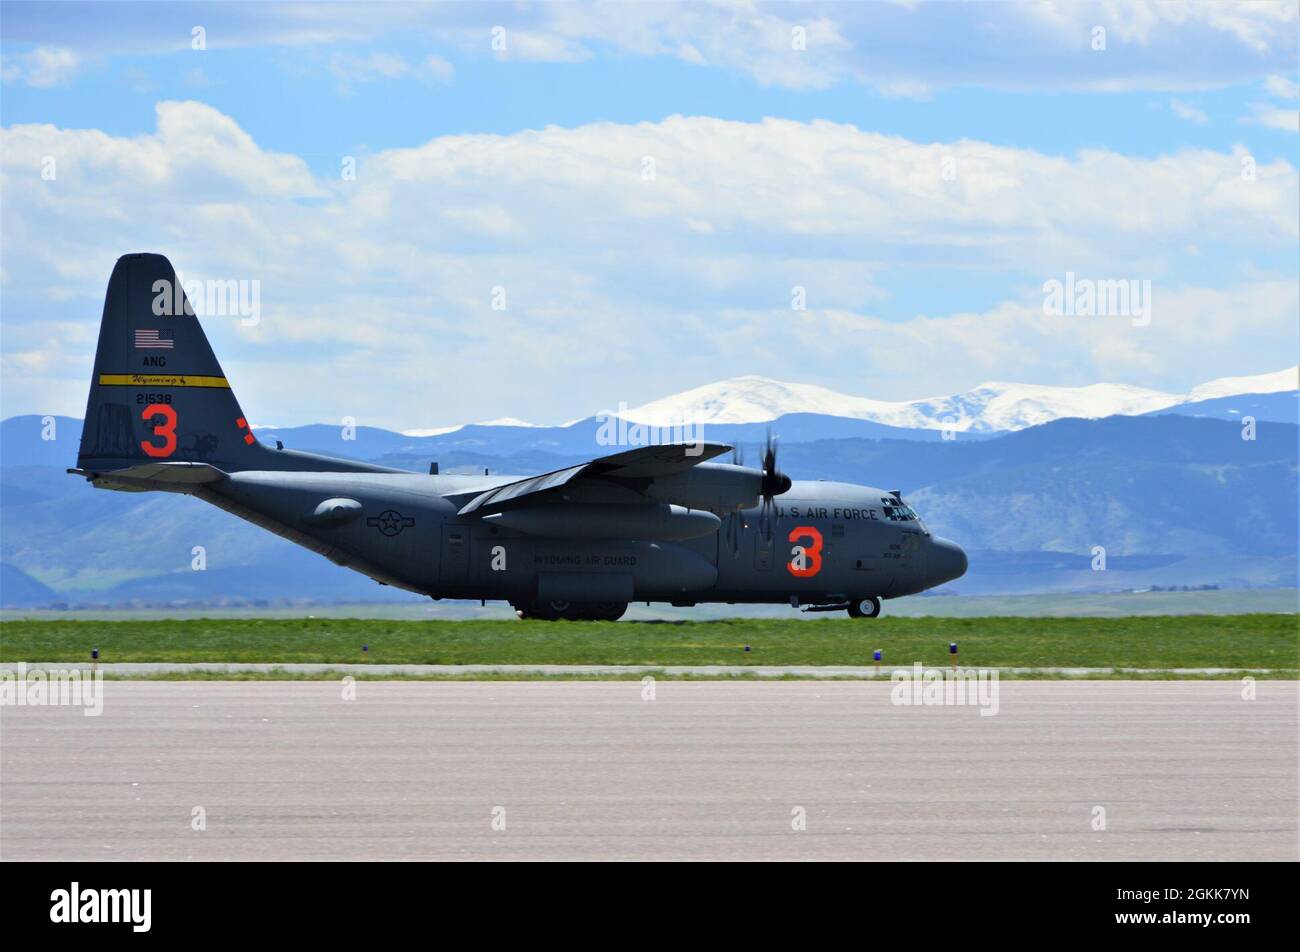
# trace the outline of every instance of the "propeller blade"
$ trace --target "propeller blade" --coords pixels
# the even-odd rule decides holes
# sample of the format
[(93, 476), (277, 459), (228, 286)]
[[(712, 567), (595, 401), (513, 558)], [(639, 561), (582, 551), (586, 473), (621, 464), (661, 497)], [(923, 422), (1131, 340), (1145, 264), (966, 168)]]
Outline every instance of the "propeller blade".
[(761, 495), (765, 503), (770, 503), (774, 497), (788, 491), (792, 484), (791, 479), (777, 468), (777, 440), (773, 437), (769, 426), (765, 442), (762, 469), (763, 474), (761, 490)]

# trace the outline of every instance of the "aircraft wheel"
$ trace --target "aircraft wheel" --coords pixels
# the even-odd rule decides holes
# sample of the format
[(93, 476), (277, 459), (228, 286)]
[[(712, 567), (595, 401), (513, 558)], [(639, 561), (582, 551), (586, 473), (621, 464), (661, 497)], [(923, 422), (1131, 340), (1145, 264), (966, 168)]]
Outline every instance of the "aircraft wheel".
[(878, 617), (881, 611), (881, 603), (879, 598), (873, 597), (852, 601), (847, 610), (850, 617), (855, 618), (873, 618)]
[(628, 603), (596, 603), (586, 607), (589, 611), (584, 617), (594, 620), (607, 621), (615, 621), (622, 617), (628, 607)]

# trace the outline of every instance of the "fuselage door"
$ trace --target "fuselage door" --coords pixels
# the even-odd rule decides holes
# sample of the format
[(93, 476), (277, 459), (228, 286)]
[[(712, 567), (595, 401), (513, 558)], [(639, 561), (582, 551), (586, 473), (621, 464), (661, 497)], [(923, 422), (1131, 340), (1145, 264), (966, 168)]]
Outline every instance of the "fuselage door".
[(443, 585), (462, 586), (467, 585), (468, 575), (470, 535), (469, 526), (445, 523), (442, 528), (440, 580)]
[(757, 571), (771, 571), (773, 563), (773, 555), (775, 544), (775, 537), (770, 539), (756, 524), (751, 524), (749, 531), (754, 536), (754, 566)]

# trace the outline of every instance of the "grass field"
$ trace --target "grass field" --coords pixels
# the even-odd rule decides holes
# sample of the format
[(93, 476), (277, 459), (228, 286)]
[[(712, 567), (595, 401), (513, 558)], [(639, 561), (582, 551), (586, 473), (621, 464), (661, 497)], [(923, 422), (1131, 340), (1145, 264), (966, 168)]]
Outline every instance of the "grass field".
[(1163, 616), (1132, 618), (885, 618), (864, 622), (838, 618), (809, 621), (754, 619), (690, 622), (549, 623), (502, 620), (416, 622), (350, 619), (201, 619), (162, 621), (12, 621), (0, 623), (0, 662), (86, 661), (97, 648), (101, 662), (265, 662), (473, 664), (812, 665), (871, 665), (873, 650), (882, 649), (886, 665), (948, 664), (948, 644), (956, 641), (963, 666), (1281, 669), (1300, 670), (1300, 615), (1254, 614), (1224, 616)]
[[(925, 596), (890, 600), (885, 607), (885, 617), (1119, 617), (1165, 615), (1226, 615), (1260, 613), (1296, 613), (1300, 606), (1300, 591), (1294, 588), (1217, 590)], [(260, 618), (296, 619), (306, 617), (422, 621), (471, 620), (514, 620), (514, 610), (502, 602), (481, 606), (477, 601), (455, 600), (436, 601), (414, 597), (401, 601), (230, 607), (194, 606), (45, 609), (0, 609), (0, 622), (15, 620), (144, 620)], [(706, 604), (690, 607), (632, 603), (624, 620), (712, 621), (745, 618), (791, 621), (824, 621), (826, 616), (793, 611), (788, 605), (740, 605)]]

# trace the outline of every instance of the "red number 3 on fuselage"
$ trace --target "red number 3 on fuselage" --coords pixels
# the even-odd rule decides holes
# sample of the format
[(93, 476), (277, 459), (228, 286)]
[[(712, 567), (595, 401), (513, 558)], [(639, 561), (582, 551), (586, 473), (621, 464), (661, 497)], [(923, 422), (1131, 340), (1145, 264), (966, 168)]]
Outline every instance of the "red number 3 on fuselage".
[[(793, 576), (800, 578), (807, 578), (817, 575), (822, 566), (821, 554), (824, 538), (818, 529), (810, 526), (800, 526), (792, 529), (788, 536), (788, 541), (795, 544), (791, 551), (791, 559), (786, 567)], [(809, 539), (810, 543), (797, 545), (799, 539)]]

